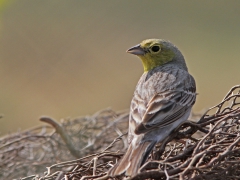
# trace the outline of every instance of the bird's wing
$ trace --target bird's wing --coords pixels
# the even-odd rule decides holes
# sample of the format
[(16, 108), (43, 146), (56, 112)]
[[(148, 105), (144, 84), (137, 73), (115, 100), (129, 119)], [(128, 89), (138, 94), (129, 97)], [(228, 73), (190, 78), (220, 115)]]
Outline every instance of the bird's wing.
[(174, 90), (169, 89), (163, 92), (155, 94), (152, 98), (148, 103), (146, 107), (146, 110), (142, 118), (141, 123), (137, 125), (134, 131), (137, 135), (138, 134), (144, 133), (154, 128), (160, 128), (168, 125), (178, 120), (183, 116), (184, 116), (187, 110), (192, 107), (192, 106), (195, 102), (196, 98), (196, 92), (195, 83), (192, 77), (190, 76), (184, 81), (187, 81), (187, 87), (185, 86), (186, 84), (183, 82), (182, 88), (178, 88)]

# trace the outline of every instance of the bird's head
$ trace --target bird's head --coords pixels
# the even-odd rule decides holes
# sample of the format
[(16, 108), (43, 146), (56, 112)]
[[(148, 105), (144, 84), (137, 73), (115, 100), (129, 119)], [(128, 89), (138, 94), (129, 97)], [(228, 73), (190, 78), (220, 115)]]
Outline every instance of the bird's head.
[(144, 73), (156, 67), (160, 66), (173, 60), (176, 59), (175, 57), (183, 59), (184, 64), (184, 59), (181, 53), (177, 48), (177, 47), (168, 41), (167, 41), (160, 39), (148, 39), (143, 41), (139, 44), (127, 50), (127, 52), (138, 56), (142, 61), (144, 69)]

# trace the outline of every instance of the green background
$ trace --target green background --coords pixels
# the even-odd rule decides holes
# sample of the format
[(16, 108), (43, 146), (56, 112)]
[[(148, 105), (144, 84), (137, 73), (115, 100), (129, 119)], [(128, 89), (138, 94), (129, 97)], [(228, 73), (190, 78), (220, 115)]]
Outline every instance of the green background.
[(220, 102), (229, 89), (240, 82), (239, 72), (240, 64), (240, 1), (235, 0), (183, 0), (157, 1), (121, 0), (111, 1), (103, 0), (99, 1), (87, 0), (16, 0), (11, 2), (1, 5), (0, 36), (0, 113), (4, 115), (0, 120), (0, 135), (31, 127), (40, 124), (38, 120), (40, 116), (47, 115), (57, 119), (80, 116), (90, 114), (110, 106), (115, 110), (128, 109), (132, 95), (137, 82), (143, 71), (141, 63), (135, 56), (125, 53), (125, 50), (147, 38), (160, 38), (169, 40), (179, 47), (184, 55), (191, 74), (196, 78), (198, 97), (193, 111), (202, 113), (206, 109)]

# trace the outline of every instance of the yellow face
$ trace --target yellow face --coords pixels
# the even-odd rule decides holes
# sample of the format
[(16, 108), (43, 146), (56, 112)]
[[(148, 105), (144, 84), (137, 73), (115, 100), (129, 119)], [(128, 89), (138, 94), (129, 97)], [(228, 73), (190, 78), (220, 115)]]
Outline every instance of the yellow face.
[(170, 45), (169, 44), (162, 40), (158, 39), (150, 39), (142, 41), (139, 45), (130, 48), (127, 52), (134, 54), (140, 57), (142, 61), (144, 69), (145, 73), (146, 72), (158, 66), (160, 66), (170, 61), (174, 58), (175, 54), (172, 50), (172, 49), (166, 46), (166, 44)]

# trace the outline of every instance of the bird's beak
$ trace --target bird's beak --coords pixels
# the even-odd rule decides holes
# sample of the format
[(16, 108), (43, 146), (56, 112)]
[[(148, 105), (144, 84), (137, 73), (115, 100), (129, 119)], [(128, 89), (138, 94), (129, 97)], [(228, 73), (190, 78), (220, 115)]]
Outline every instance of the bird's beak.
[(145, 53), (144, 49), (140, 46), (140, 44), (139, 44), (135, 46), (134, 46), (126, 51), (128, 53), (136, 55), (144, 55)]

